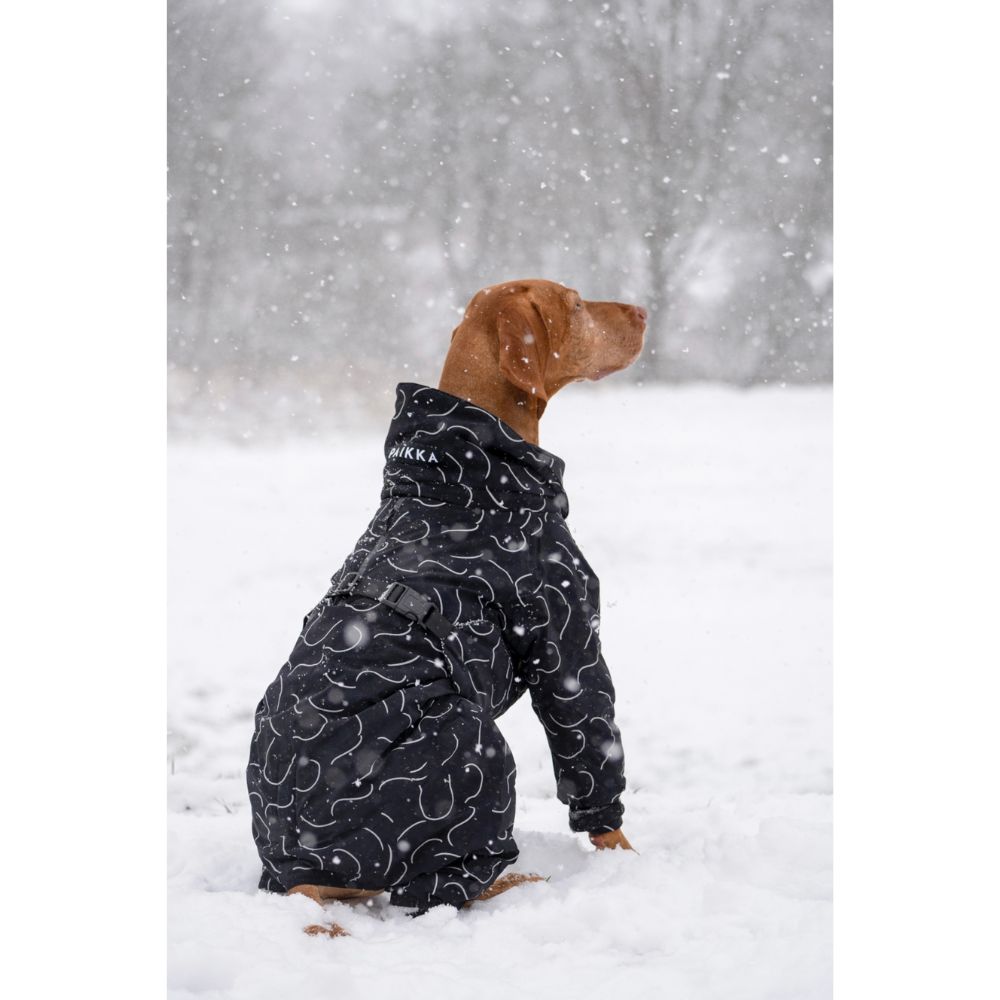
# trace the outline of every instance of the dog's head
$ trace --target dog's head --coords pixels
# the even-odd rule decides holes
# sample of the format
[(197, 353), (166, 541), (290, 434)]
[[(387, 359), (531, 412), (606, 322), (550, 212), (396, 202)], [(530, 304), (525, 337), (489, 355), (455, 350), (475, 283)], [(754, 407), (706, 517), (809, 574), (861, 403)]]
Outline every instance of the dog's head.
[(539, 414), (549, 398), (568, 382), (600, 379), (633, 363), (642, 350), (647, 312), (640, 307), (621, 303), (586, 301), (574, 290), (551, 281), (530, 279), (506, 282), (480, 290), (469, 303), (462, 322), (452, 335), (470, 327), (485, 331), (496, 348), (497, 363), (504, 378), (539, 400)]

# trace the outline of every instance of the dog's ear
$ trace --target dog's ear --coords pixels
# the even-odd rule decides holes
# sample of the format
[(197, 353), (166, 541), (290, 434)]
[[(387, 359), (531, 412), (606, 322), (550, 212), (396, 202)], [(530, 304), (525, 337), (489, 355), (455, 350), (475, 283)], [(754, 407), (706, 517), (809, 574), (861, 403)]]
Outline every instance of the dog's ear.
[(509, 295), (496, 314), (500, 369), (505, 378), (540, 401), (539, 408), (540, 413), (548, 397), (545, 386), (545, 373), (549, 352), (549, 341), (547, 328), (539, 311), (526, 293)]

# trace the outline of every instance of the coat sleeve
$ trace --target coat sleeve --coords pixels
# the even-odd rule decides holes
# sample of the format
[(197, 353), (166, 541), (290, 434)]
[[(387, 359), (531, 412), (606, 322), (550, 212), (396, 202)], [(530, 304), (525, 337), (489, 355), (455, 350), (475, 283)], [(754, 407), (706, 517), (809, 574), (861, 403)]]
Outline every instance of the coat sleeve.
[(621, 826), (624, 807), (619, 798), (625, 789), (624, 756), (620, 733), (615, 721), (615, 690), (600, 647), (596, 593), (593, 607), (584, 601), (556, 600), (557, 594), (550, 594), (549, 623), (532, 642), (523, 668), (533, 709), (545, 730), (553, 764), (558, 799), (569, 807), (569, 825), (572, 831), (596, 833), (616, 830)]

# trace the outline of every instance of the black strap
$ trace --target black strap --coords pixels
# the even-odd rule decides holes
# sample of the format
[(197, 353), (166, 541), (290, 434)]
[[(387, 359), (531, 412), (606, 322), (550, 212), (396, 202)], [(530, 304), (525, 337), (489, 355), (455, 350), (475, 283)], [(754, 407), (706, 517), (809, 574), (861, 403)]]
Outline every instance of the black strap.
[(429, 598), (403, 583), (395, 582), (387, 585), (367, 579), (359, 579), (354, 573), (349, 575), (332, 589), (329, 596), (339, 594), (364, 596), (381, 602), (405, 617), (419, 624), (444, 642), (455, 636), (456, 629), (453, 623), (443, 615)]

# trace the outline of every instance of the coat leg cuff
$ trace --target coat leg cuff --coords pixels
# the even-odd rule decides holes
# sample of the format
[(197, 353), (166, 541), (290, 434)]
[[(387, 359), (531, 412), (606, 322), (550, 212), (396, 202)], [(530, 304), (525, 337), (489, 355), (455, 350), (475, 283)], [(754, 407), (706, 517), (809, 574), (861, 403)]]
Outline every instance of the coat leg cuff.
[(621, 827), (624, 808), (620, 801), (613, 804), (586, 809), (570, 809), (569, 820), (570, 829), (575, 832), (599, 833), (615, 831)]

